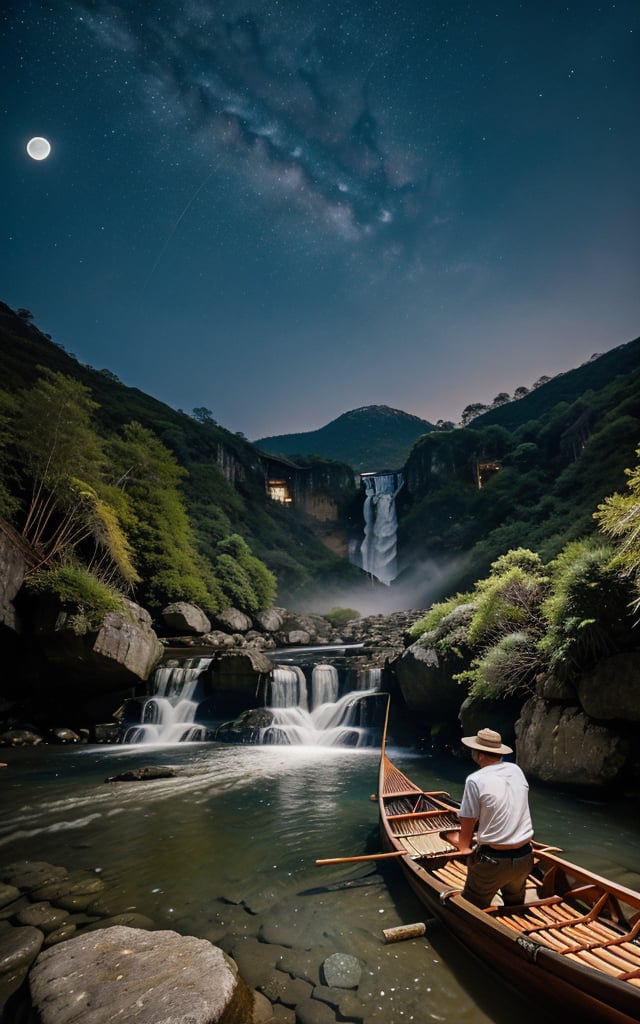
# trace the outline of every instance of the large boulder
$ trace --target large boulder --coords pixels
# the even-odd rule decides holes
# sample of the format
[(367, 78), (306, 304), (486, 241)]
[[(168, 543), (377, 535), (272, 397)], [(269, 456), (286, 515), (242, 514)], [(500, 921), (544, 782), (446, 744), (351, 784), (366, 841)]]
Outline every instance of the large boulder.
[(253, 997), (239, 977), (235, 963), (220, 950), (206, 940), (169, 931), (152, 932), (123, 926), (114, 926), (69, 939), (42, 952), (30, 972), (29, 981), (32, 1003), (41, 1024), (74, 1024), (85, 1017), (95, 1024), (107, 1024), (116, 1020), (147, 1024), (220, 1024), (239, 1020), (252, 1021)]
[(49, 599), (41, 604), (36, 615), (38, 640), (51, 664), (64, 666), (69, 681), (102, 685), (108, 690), (121, 686), (130, 686), (148, 679), (152, 671), (162, 658), (164, 649), (152, 627), (152, 620), (148, 612), (133, 602), (125, 599), (123, 611), (107, 612), (98, 629), (87, 629), (85, 633), (78, 630), (75, 611)]
[(225, 630), (229, 630), (235, 633), (245, 633), (252, 628), (253, 623), (250, 617), (243, 612), (233, 607), (229, 607), (218, 614), (217, 619), (218, 624)]
[(518, 763), (526, 774), (543, 782), (585, 787), (602, 787), (615, 781), (629, 764), (630, 749), (628, 741), (610, 728), (594, 722), (578, 707), (565, 707), (533, 697), (524, 705), (516, 726), (517, 750)]
[(164, 608), (162, 612), (162, 618), (167, 628), (177, 635), (201, 635), (211, 632), (211, 623), (207, 616), (198, 606), (185, 602), (175, 602)]
[(453, 674), (461, 669), (463, 661), (456, 659), (444, 659), (432, 648), (426, 648), (418, 641), (407, 648), (394, 664), (398, 685), (405, 704), (411, 713), (422, 717), (429, 723), (451, 720), (455, 721), (465, 694), (458, 683), (452, 679)]
[(580, 678), (577, 688), (581, 706), (590, 717), (603, 720), (620, 719), (635, 722), (640, 722), (640, 653), (619, 653), (599, 662), (592, 671), (586, 673)]
[(281, 629), (284, 621), (284, 610), (275, 608), (271, 608), (257, 613), (254, 618), (257, 627), (265, 632), (274, 633)]
[(213, 718), (228, 714), (236, 715), (257, 703), (256, 698), (263, 695), (266, 682), (273, 668), (273, 664), (269, 658), (260, 651), (250, 648), (235, 650), (218, 652), (201, 676), (207, 707), (201, 704), (199, 711), (205, 718), (209, 715)]

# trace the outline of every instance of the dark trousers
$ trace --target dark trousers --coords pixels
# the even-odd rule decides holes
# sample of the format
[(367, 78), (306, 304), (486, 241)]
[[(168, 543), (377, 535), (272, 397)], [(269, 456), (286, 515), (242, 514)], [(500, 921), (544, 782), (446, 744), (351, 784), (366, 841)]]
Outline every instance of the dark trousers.
[(469, 857), (467, 863), (467, 876), (462, 895), (477, 906), (483, 908), (489, 906), (496, 893), (500, 891), (505, 905), (516, 905), (524, 903), (526, 880), (533, 867), (534, 859), (530, 847), (524, 852), (496, 851), (486, 846), (480, 846), (475, 849)]

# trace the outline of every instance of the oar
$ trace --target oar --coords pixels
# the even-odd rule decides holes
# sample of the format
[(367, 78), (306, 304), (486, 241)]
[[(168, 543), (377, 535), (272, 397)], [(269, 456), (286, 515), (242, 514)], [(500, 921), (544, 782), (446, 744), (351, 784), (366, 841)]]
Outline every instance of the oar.
[(320, 866), (376, 860), (403, 856), (407, 856), (407, 851), (399, 851), (357, 856), (332, 858), (326, 859), (319, 859), (315, 861), (316, 866)]

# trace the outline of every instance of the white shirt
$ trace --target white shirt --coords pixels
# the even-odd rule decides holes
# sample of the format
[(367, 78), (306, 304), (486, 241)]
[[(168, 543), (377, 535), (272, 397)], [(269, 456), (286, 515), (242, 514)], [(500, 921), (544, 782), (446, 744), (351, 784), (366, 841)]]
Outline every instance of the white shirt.
[(477, 844), (516, 846), (526, 843), (534, 834), (528, 803), (528, 783), (522, 770), (514, 763), (501, 761), (483, 767), (469, 775), (466, 781), (459, 813), (460, 818), (478, 819)]

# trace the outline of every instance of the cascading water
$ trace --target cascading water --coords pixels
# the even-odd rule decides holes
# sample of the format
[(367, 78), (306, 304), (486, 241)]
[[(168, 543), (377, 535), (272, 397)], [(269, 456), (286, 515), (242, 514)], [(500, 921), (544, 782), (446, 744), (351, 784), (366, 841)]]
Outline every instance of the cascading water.
[(207, 728), (194, 722), (199, 703), (195, 698), (199, 674), (210, 664), (211, 658), (194, 658), (186, 661), (178, 667), (164, 666), (157, 669), (154, 675), (154, 695), (143, 702), (139, 722), (123, 729), (121, 743), (144, 743), (167, 744), (180, 742), (206, 740)]
[(305, 675), (299, 667), (280, 667), (273, 670), (271, 683), (267, 695), (267, 705), (273, 716), (271, 724), (261, 730), (259, 742), (263, 744), (338, 746), (367, 746), (375, 742), (372, 730), (378, 708), (376, 700), (368, 700), (379, 694), (381, 670), (367, 670), (358, 679), (369, 684), (369, 688), (353, 690), (339, 697), (339, 673), (334, 665), (320, 664), (313, 667), (311, 682), (311, 706), (309, 707)]
[(397, 575), (397, 520), (395, 499), (404, 481), (402, 472), (377, 473), (363, 474), (362, 479), (365, 487), (364, 518), (364, 539), (360, 548), (360, 556), (362, 569), (388, 586)]
[[(324, 662), (311, 667), (306, 660), (308, 674), (297, 664), (274, 666), (268, 677), (265, 690), (265, 704), (272, 720), (243, 741), (270, 744), (317, 746), (370, 746), (378, 739), (375, 727), (380, 725), (382, 668), (351, 666), (340, 676), (335, 666)], [(212, 658), (191, 658), (178, 665), (166, 665), (156, 670), (153, 680), (154, 694), (148, 698), (127, 700), (124, 722), (121, 729), (120, 742), (126, 744), (166, 744), (203, 741), (219, 734), (211, 718), (210, 683), (206, 679)], [(198, 717), (208, 723), (195, 722)]]

